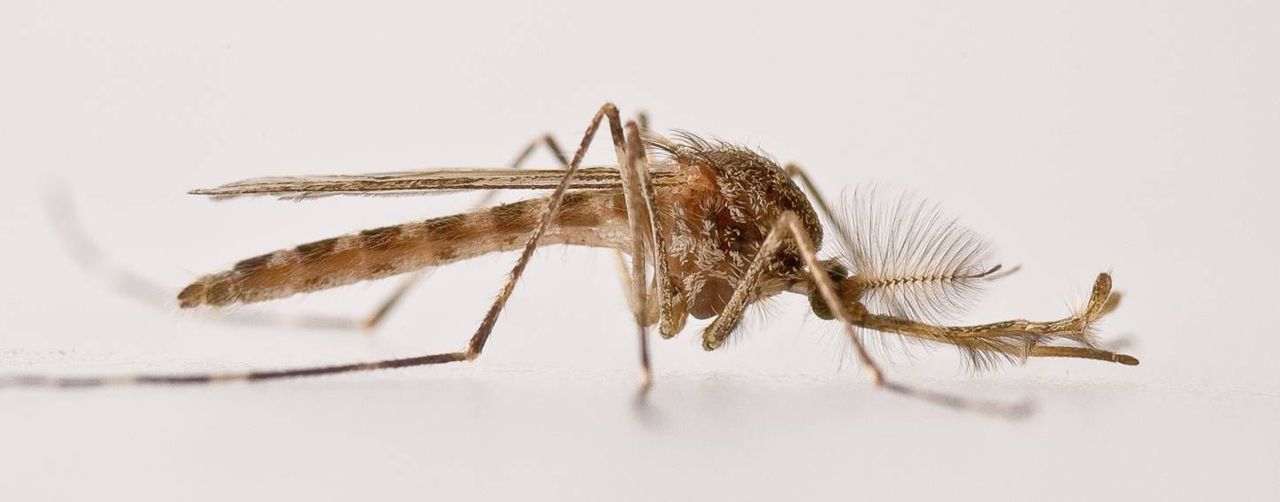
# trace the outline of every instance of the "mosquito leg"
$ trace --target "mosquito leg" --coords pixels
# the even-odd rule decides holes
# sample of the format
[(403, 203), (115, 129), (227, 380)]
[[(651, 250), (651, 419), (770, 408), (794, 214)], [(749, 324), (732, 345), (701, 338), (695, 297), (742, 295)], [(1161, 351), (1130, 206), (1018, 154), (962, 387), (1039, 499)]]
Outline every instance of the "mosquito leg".
[[(651, 246), (650, 255), (654, 257), (654, 292), (647, 295), (651, 297), (656, 296), (660, 335), (664, 338), (674, 337), (684, 327), (687, 317), (684, 306), (679, 300), (677, 290), (670, 278), (667, 259), (669, 251), (661, 228), (655, 191), (649, 175), (649, 167), (641, 134), (644, 125), (629, 127), (638, 123), (634, 122), (629, 123), (628, 138), (628, 150), (635, 157), (630, 164), (634, 177), (633, 183), (637, 186), (636, 195), (640, 200), (640, 207), (635, 209), (641, 211), (647, 221), (644, 236)], [(642, 113), (639, 118), (647, 120)], [(624, 174), (623, 179), (629, 179)]]
[(477, 359), (493, 331), (494, 324), (498, 324), (498, 318), (525, 270), (541, 236), (546, 232), (563, 201), (564, 196), (591, 143), (603, 120), (608, 119), (609, 133), (613, 141), (613, 149), (618, 157), (618, 163), (625, 165), (628, 160), (625, 139), (622, 129), (622, 121), (618, 116), (618, 108), (611, 103), (600, 107), (593, 117), (568, 167), (564, 172), (564, 179), (548, 198), (547, 207), (540, 216), (538, 224), (530, 234), (529, 239), (503, 285), (502, 290), (489, 308), (471, 340), (467, 343), (466, 354), (468, 360)]
[[(643, 148), (631, 150), (636, 154), (628, 153), (627, 139), (616, 107), (610, 103), (601, 107), (592, 120), (577, 151), (572, 159), (562, 182), (548, 199), (548, 205), (498, 296), (485, 316), (479, 328), (469, 343), (466, 351), (467, 359), (474, 359), (480, 355), (496, 321), (528, 263), (540, 237), (545, 233), (563, 200), (572, 177), (576, 172), (602, 120), (608, 119), (610, 132), (618, 162), (626, 180), (628, 171), (634, 175), (633, 160), (643, 158)], [(643, 229), (639, 224), (645, 215), (632, 201), (634, 197), (624, 195), (628, 200), (628, 217), (633, 231), (633, 291), (644, 283), (643, 277), (645, 254), (643, 238), (637, 238)], [(638, 309), (636, 313), (641, 352), (642, 381), (646, 389), (650, 381), (650, 372), (646, 332), (642, 318), (645, 308), (644, 295), (632, 293), (630, 297), (637, 298)], [(639, 143), (639, 134), (632, 134), (634, 145)], [(624, 181), (624, 187), (635, 184)], [(635, 131), (636, 127), (632, 123), (629, 128)], [(624, 188), (624, 194), (629, 192)]]
[(528, 263), (540, 239), (550, 225), (602, 121), (607, 117), (615, 149), (622, 160), (626, 158), (623, 131), (616, 107), (610, 102), (599, 109), (593, 117), (560, 183), (548, 199), (547, 206), (529, 237), (516, 264), (510, 272), (505, 284), (464, 349), (460, 351), (349, 364), (316, 366), (281, 370), (192, 374), (145, 374), (106, 376), (71, 376), (19, 375), (0, 378), (0, 387), (87, 387), (91, 386), (152, 384), (163, 385), (200, 384), (236, 381), (256, 381), (335, 374), (470, 361), (479, 357), (501, 312)]
[[(420, 273), (415, 273), (404, 279), (396, 290), (376, 308), (372, 314), (358, 324), (362, 329), (369, 330), (375, 329), (387, 315), (399, 302), (424, 276)], [(519, 169), (536, 150), (540, 146), (545, 146), (555, 157), (561, 166), (567, 168), (569, 163), (560, 147), (551, 134), (545, 134), (532, 141), (524, 148), (520, 152), (509, 165), (511, 169)], [(499, 190), (487, 190), (472, 204), (472, 208), (480, 208), (488, 205)]]
[[(667, 260), (668, 255), (665, 239), (660, 228), (655, 191), (649, 176), (649, 166), (641, 127), (635, 120), (626, 124), (626, 148), (628, 160), (618, 162), (623, 173), (624, 192), (632, 235), (632, 270), (629, 278), (624, 274), (624, 282), (627, 286), (641, 344), (643, 364), (648, 374), (646, 326), (652, 324), (655, 316), (660, 323), (660, 333), (665, 338), (670, 338), (683, 328), (686, 316), (682, 307), (677, 303), (675, 289), (670, 279)], [(654, 280), (652, 289), (647, 288), (645, 261), (646, 254), (654, 259)], [(657, 299), (656, 312), (650, 309), (653, 299)]]
[[(47, 202), (49, 216), (55, 220), (52, 226), (73, 260), (89, 274), (100, 276), (110, 288), (140, 303), (167, 311), (172, 309), (172, 290), (134, 272), (128, 267), (113, 260), (90, 238), (82, 223), (70, 197), (66, 192), (60, 190), (50, 196)], [(327, 329), (359, 329), (363, 323), (349, 318), (317, 315), (289, 316), (248, 311), (238, 311), (216, 316), (207, 316), (210, 320), (233, 324), (256, 325), (272, 325)]]
[[(561, 147), (552, 134), (545, 134), (531, 142), (519, 153), (511, 164), (511, 168), (520, 168), (538, 147), (544, 145), (555, 157), (561, 166), (567, 168), (570, 161), (565, 156)], [(619, 276), (630, 308), (634, 311), (640, 307), (636, 303), (636, 298), (632, 293), (632, 287), (630, 273), (626, 271), (626, 266), (622, 252), (615, 249), (612, 252), (621, 272)], [(638, 112), (636, 121), (642, 131), (647, 130), (648, 118), (644, 112)], [(646, 187), (648, 192), (652, 192), (652, 187), (647, 175), (648, 171), (646, 159), (643, 170), (644, 178), (640, 181)], [(489, 202), (496, 191), (489, 191), (484, 194), (476, 206), (482, 206)], [(646, 326), (653, 324), (655, 317), (647, 312), (644, 317)], [(667, 305), (672, 302), (668, 299), (661, 299), (658, 304)], [(665, 257), (665, 243), (659, 247)], [(646, 197), (646, 204), (651, 203), (652, 196)], [(660, 266), (665, 270), (667, 264), (663, 263)], [(670, 337), (664, 329), (664, 337)], [(620, 163), (619, 169), (624, 168)]]
[(53, 221), (52, 226), (58, 239), (62, 241), (62, 246), (76, 264), (89, 273), (102, 277), (111, 288), (137, 301), (152, 305), (167, 305), (171, 300), (171, 293), (167, 287), (163, 287), (135, 273), (127, 267), (113, 261), (102, 251), (88, 235), (71, 198), (65, 187), (60, 187), (46, 197), (46, 212)]
[(1013, 405), (968, 399), (957, 396), (919, 389), (887, 380), (879, 366), (870, 356), (861, 340), (854, 331), (854, 319), (840, 302), (835, 286), (824, 270), (816, 255), (817, 250), (800, 220), (794, 213), (785, 212), (771, 230), (752, 263), (738, 284), (726, 307), (704, 333), (704, 348), (711, 350), (719, 346), (738, 323), (745, 308), (754, 298), (759, 283), (769, 262), (788, 236), (792, 239), (805, 263), (812, 281), (816, 284), (827, 306), (842, 326), (844, 332), (849, 338), (870, 381), (877, 387), (904, 395), (955, 408), (972, 410), (1004, 416), (1022, 416), (1028, 411), (1025, 405)]
[(835, 217), (827, 199), (818, 189), (801, 166), (794, 163), (789, 163), (783, 169), (788, 176), (799, 180), (804, 190), (809, 193), (810, 199), (814, 202), (822, 216), (833, 227), (840, 242), (842, 249), (851, 250), (855, 249), (852, 237), (847, 227), (843, 221)]
[[(625, 125), (626, 136), (624, 149), (619, 152), (619, 164), (631, 238), (631, 268), (624, 282), (637, 331), (640, 350), (640, 362), (642, 370), (642, 392), (651, 386), (651, 371), (647, 333), (648, 296), (646, 289), (646, 260), (652, 227), (643, 193), (642, 176), (638, 168), (639, 163), (647, 170), (643, 146), (639, 138), (638, 128), (632, 120)], [(655, 256), (655, 262), (661, 262), (660, 257)]]

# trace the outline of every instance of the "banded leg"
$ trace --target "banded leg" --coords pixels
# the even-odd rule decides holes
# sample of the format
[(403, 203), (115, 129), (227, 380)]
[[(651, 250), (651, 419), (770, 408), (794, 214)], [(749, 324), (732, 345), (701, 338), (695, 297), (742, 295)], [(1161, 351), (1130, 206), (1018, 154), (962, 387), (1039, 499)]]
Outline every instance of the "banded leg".
[(756, 290), (770, 260), (788, 237), (794, 242), (805, 262), (812, 281), (816, 284), (826, 305), (841, 324), (845, 335), (849, 338), (870, 381), (877, 387), (912, 397), (955, 408), (968, 409), (1005, 416), (1019, 416), (1028, 412), (1025, 406), (973, 400), (947, 394), (918, 389), (887, 380), (877, 363), (872, 359), (861, 340), (854, 331), (854, 318), (840, 302), (835, 286), (822, 267), (816, 255), (817, 250), (798, 217), (793, 212), (786, 212), (775, 223), (747, 271), (739, 282), (727, 305), (704, 333), (704, 349), (711, 350), (721, 345), (741, 319), (745, 307), (755, 299)]
[(620, 164), (627, 162), (623, 131), (616, 107), (610, 103), (601, 107), (592, 118), (561, 182), (553, 192), (536, 226), (529, 236), (517, 262), (510, 272), (507, 280), (466, 346), (461, 351), (339, 365), (328, 365), (279, 370), (194, 374), (152, 374), (97, 377), (66, 377), (35, 375), (22, 375), (0, 378), (0, 386), (78, 387), (108, 385), (147, 384), (197, 384), (236, 381), (257, 381), (429, 365), (474, 360), (480, 356), (498, 318), (529, 262), (539, 240), (547, 230), (560, 207), (570, 184), (603, 120), (608, 119), (610, 131)]

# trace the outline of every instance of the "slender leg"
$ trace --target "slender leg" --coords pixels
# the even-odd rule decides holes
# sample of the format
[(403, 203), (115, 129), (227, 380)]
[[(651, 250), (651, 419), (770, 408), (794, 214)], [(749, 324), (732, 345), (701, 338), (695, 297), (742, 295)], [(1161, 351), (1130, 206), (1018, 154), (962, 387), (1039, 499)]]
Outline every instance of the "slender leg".
[[(648, 221), (647, 236), (652, 246), (652, 254), (655, 258), (654, 268), (655, 272), (654, 287), (658, 303), (658, 318), (660, 322), (660, 335), (664, 338), (671, 338), (683, 329), (687, 317), (683, 304), (678, 301), (678, 293), (670, 278), (667, 259), (668, 249), (660, 224), (656, 194), (649, 175), (649, 168), (641, 133), (647, 126), (642, 122), (639, 128), (629, 132), (629, 141), (634, 144), (628, 148), (637, 157), (633, 164), (644, 211)], [(641, 121), (648, 121), (641, 113)]]
[[(361, 323), (360, 327), (366, 330), (375, 329), (385, 317), (416, 284), (424, 275), (420, 273), (415, 273), (404, 279), (401, 284), (374, 312)], [(567, 168), (569, 163), (560, 147), (551, 134), (544, 134), (527, 145), (510, 164), (511, 169), (519, 169), (540, 145), (544, 145), (555, 157), (561, 166)], [(494, 190), (486, 190), (471, 207), (476, 208), (487, 206), (498, 191)]]
[[(663, 337), (669, 338), (683, 328), (684, 317), (675, 313), (675, 291), (668, 277), (666, 260), (656, 260), (657, 280), (663, 287), (658, 292), (658, 302), (642, 308), (636, 300), (640, 297), (633, 294), (632, 273), (627, 271), (622, 252), (613, 250), (614, 258), (620, 269), (620, 279), (632, 310), (644, 312), (643, 321), (646, 326), (652, 324), (654, 319), (661, 318), (663, 323), (660, 330)], [(644, 212), (647, 216), (647, 222), (635, 231), (642, 231), (645, 226), (652, 230), (656, 256), (666, 256), (666, 246), (656, 222), (656, 206), (653, 187), (648, 175), (648, 165), (643, 143), (637, 134), (636, 146), (627, 145), (628, 152), (638, 152), (639, 158), (631, 161), (634, 169), (628, 169), (620, 163), (619, 169), (637, 173), (636, 177), (629, 174), (624, 175), (624, 182), (637, 186), (644, 202)], [(539, 145), (546, 145), (563, 167), (568, 168), (569, 162), (553, 135), (547, 134), (529, 144), (512, 163), (513, 168), (518, 168)], [(648, 130), (648, 116), (643, 112), (638, 112), (635, 121), (641, 131)], [(476, 205), (481, 206), (489, 201), (494, 192), (490, 190)], [(655, 297), (651, 291), (645, 299)]]
[(851, 250), (855, 249), (850, 231), (842, 220), (836, 218), (826, 198), (799, 165), (794, 163), (790, 163), (785, 166), (784, 170), (788, 176), (798, 179), (804, 190), (810, 194), (810, 199), (814, 202), (821, 214), (834, 229), (842, 249)]
[(423, 276), (422, 272), (415, 272), (404, 278), (393, 293), (388, 297), (368, 316), (361, 322), (360, 328), (367, 331), (371, 331), (377, 328), (390, 312), (411, 289), (420, 281)]
[[(684, 306), (679, 300), (678, 294), (673, 288), (662, 293), (658, 288), (656, 282), (651, 283), (646, 297), (644, 322), (646, 326), (652, 326), (664, 318), (660, 332), (664, 338), (670, 338), (682, 330), (685, 325), (687, 315)], [(619, 252), (614, 254), (615, 262), (624, 291), (630, 292), (632, 287), (631, 272), (623, 254)], [(659, 306), (669, 304), (671, 313), (669, 317), (663, 318)], [(629, 305), (633, 311), (638, 310), (638, 305)], [(666, 294), (665, 298), (658, 296)]]
[[(528, 144), (516, 157), (511, 164), (512, 168), (519, 168), (532, 154), (538, 146), (543, 145), (553, 154), (562, 168), (568, 168), (570, 161), (564, 154), (562, 149), (554, 136), (548, 133), (541, 136)], [(622, 252), (613, 249), (613, 254), (620, 269), (620, 278), (629, 304), (633, 310), (637, 308), (634, 304), (635, 300), (631, 294), (632, 288), (629, 275), (624, 262)], [(497, 191), (491, 190), (484, 193), (476, 204), (477, 208), (488, 204)], [(642, 121), (642, 130), (647, 117), (640, 112), (637, 119)], [(624, 167), (620, 165), (620, 170)]]
[[(632, 237), (632, 257), (630, 274), (622, 274), (635, 320), (640, 341), (642, 365), (644, 372), (644, 389), (648, 389), (650, 372), (648, 349), (647, 326), (652, 324), (651, 303), (656, 296), (657, 302), (656, 316), (660, 321), (660, 331), (664, 337), (669, 338), (682, 329), (684, 320), (683, 310), (677, 312), (674, 287), (670, 280), (667, 261), (667, 247), (659, 225), (655, 191), (650, 179), (646, 148), (641, 135), (641, 127), (635, 120), (626, 123), (626, 162), (619, 161)], [(646, 288), (646, 256), (654, 258), (654, 283), (652, 291)]]
[[(650, 255), (648, 244), (652, 226), (643, 184), (648, 168), (643, 145), (640, 140), (638, 127), (633, 120), (625, 125), (626, 142), (624, 152), (620, 152), (619, 167), (622, 173), (623, 190), (631, 236), (631, 268), (628, 280), (624, 281), (637, 331), (640, 350), (640, 361), (642, 369), (642, 391), (648, 389), (652, 382), (647, 333), (648, 294), (646, 290), (646, 256)], [(663, 262), (661, 255), (654, 255), (656, 264)]]
[[(655, 257), (654, 264), (655, 273), (653, 283), (643, 295), (631, 294), (637, 291), (633, 276), (621, 252), (615, 250), (614, 256), (624, 290), (628, 292), (628, 303), (633, 312), (641, 312), (645, 315), (638, 318), (647, 326), (660, 322), (659, 332), (663, 338), (671, 338), (683, 329), (687, 316), (669, 274), (667, 260), (667, 246), (659, 223), (655, 190), (651, 182), (643, 134), (649, 130), (649, 117), (643, 112), (638, 112), (635, 119), (627, 125), (636, 124), (636, 132), (628, 131), (628, 152), (636, 156), (631, 162), (632, 170), (620, 164), (619, 168), (625, 171), (623, 177), (624, 185), (636, 188), (624, 188), (629, 211), (645, 215), (641, 226), (631, 231), (642, 233), (650, 245), (649, 255)], [(644, 269), (633, 261), (631, 268)], [(639, 302), (641, 295), (644, 301)]]
[(528, 263), (541, 238), (551, 223), (602, 121), (607, 118), (615, 149), (622, 164), (627, 159), (621, 122), (616, 108), (611, 102), (601, 107), (593, 117), (566, 171), (563, 179), (548, 199), (548, 203), (535, 228), (530, 234), (517, 262), (511, 271), (502, 289), (466, 346), (460, 351), (349, 364), (308, 367), (280, 370), (195, 374), (174, 374), (128, 375), (97, 377), (65, 377), (37, 375), (4, 377), (0, 378), (0, 386), (80, 387), (89, 386), (138, 384), (197, 384), (234, 381), (257, 381), (428, 365), (474, 360), (479, 357), (501, 312)]
[[(482, 321), (480, 327), (470, 341), (465, 352), (467, 360), (473, 360), (480, 355), (496, 321), (528, 263), (539, 239), (549, 226), (564, 197), (572, 177), (576, 172), (602, 120), (607, 118), (620, 169), (634, 173), (633, 159), (643, 159), (643, 148), (638, 149), (638, 153), (632, 154), (628, 152), (626, 140), (617, 109), (611, 102), (601, 107), (593, 118), (581, 143), (566, 171), (565, 178), (549, 198), (548, 206), (535, 230), (531, 235), (517, 263), (510, 273), (506, 283)], [(633, 290), (637, 284), (643, 284), (644, 237), (636, 233), (636, 221), (642, 221), (643, 213), (638, 213), (635, 207), (629, 204), (628, 217), (633, 229), (633, 250), (638, 251), (632, 258), (641, 262), (639, 267), (632, 268), (640, 271), (640, 280), (634, 279)], [(643, 322), (638, 322), (641, 341), (641, 357), (643, 382), (646, 389), (650, 381), (650, 372), (646, 338)], [(640, 298), (637, 319), (641, 317), (644, 311), (643, 294), (631, 294)], [(639, 134), (633, 134), (633, 144), (638, 144)], [(636, 126), (630, 123), (629, 128), (635, 130)]]
[(834, 285), (823, 269), (816, 255), (817, 251), (799, 219), (794, 213), (785, 212), (773, 227), (744, 276), (739, 282), (726, 307), (704, 333), (704, 348), (711, 350), (719, 346), (737, 324), (747, 304), (749, 304), (768, 263), (787, 237), (792, 239), (806, 263), (806, 267), (829, 309), (840, 322), (845, 333), (853, 344), (862, 365), (873, 385), (893, 392), (955, 408), (968, 409), (1005, 416), (1019, 416), (1028, 412), (1025, 406), (1004, 404), (966, 399), (956, 396), (918, 389), (886, 380), (882, 371), (870, 356), (861, 340), (854, 331), (854, 317), (850, 315), (840, 301)]

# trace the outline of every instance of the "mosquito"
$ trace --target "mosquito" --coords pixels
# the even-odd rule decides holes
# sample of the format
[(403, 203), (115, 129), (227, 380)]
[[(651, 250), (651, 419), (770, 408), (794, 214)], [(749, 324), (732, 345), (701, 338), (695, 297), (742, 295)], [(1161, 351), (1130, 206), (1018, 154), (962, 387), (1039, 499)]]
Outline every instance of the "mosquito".
[[(953, 407), (1009, 414), (1022, 408), (910, 387), (888, 378), (866, 348), (863, 338), (869, 332), (959, 348), (976, 365), (1050, 357), (1090, 359), (1136, 366), (1138, 359), (1098, 347), (1093, 324), (1119, 305), (1108, 272), (1097, 275), (1086, 303), (1065, 318), (1044, 322), (1014, 320), (967, 326), (944, 325), (938, 319), (965, 306), (974, 292), (997, 275), (1000, 265), (988, 266), (986, 241), (940, 215), (936, 208), (903, 200), (878, 213), (876, 203), (867, 199), (838, 215), (798, 164), (781, 165), (756, 150), (680, 132), (665, 136), (649, 132), (643, 114), (624, 124), (615, 105), (606, 103), (595, 113), (571, 159), (549, 134), (529, 144), (508, 168), (427, 170), (359, 175), (254, 178), (189, 193), (220, 198), (266, 196), (293, 199), (338, 195), (397, 195), (484, 189), (483, 204), (497, 190), (551, 190), (551, 195), (316, 241), (242, 260), (228, 270), (201, 277), (176, 295), (181, 309), (255, 303), (403, 274), (410, 276), (369, 318), (346, 325), (370, 328), (378, 325), (417, 280), (419, 271), (495, 252), (520, 251), (514, 267), (468, 343), (458, 351), (375, 361), (274, 370), (193, 374), (140, 374), (96, 377), (27, 375), (0, 378), (2, 386), (78, 387), (136, 384), (194, 384), (281, 379), (472, 361), (479, 357), (536, 248), (550, 244), (613, 249), (636, 331), (643, 391), (652, 384), (647, 330), (656, 325), (661, 338), (672, 338), (683, 330), (689, 317), (712, 320), (700, 333), (704, 350), (719, 350), (737, 329), (748, 306), (783, 293), (805, 295), (815, 316), (839, 323), (869, 381), (877, 388)], [(606, 122), (618, 163), (614, 166), (580, 167), (602, 123)], [(526, 158), (542, 144), (563, 164), (561, 169), (520, 169)], [(839, 249), (834, 258), (819, 258), (825, 221)]]

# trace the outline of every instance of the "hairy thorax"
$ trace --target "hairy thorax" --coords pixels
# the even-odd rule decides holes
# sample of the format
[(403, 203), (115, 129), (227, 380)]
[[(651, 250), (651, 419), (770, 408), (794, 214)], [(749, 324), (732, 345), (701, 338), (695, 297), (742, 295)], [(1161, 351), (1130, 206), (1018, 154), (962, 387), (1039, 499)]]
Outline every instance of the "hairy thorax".
[[(785, 211), (796, 212), (816, 246), (821, 244), (822, 230), (818, 218), (803, 193), (774, 161), (749, 149), (685, 136), (676, 141), (652, 140), (658, 163), (669, 162), (688, 174), (688, 183), (659, 189), (657, 193), (660, 225), (667, 242), (669, 271), (691, 315), (702, 320), (717, 315), (724, 307), (771, 229)], [(793, 243), (787, 241), (771, 261), (757, 296), (768, 296), (784, 290), (796, 279), (803, 268), (803, 261)]]

